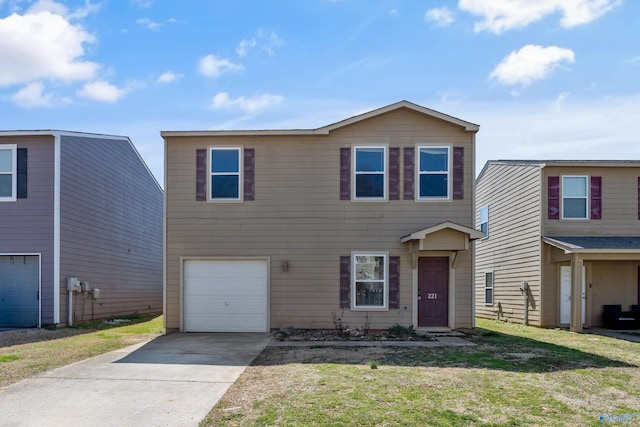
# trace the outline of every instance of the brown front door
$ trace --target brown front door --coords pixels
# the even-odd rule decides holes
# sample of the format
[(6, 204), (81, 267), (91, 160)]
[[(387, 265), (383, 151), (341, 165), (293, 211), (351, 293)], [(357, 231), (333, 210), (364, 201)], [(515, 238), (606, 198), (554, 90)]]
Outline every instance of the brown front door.
[(418, 264), (418, 327), (448, 327), (448, 298), (449, 276), (449, 257), (420, 257)]

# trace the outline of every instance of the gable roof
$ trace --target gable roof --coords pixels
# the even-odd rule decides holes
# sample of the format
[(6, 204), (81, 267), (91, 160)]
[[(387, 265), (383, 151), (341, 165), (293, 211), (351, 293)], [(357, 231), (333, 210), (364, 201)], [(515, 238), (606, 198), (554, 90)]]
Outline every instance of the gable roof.
[(425, 239), (427, 235), (446, 229), (454, 230), (464, 234), (468, 234), (471, 241), (484, 237), (484, 233), (469, 227), (449, 221), (446, 221), (427, 228), (423, 229), (402, 237), (401, 239), (401, 243), (405, 243), (414, 240), (421, 240)]
[(487, 161), (478, 176), (477, 181), (481, 178), (490, 165), (521, 166), (529, 166), (543, 168), (548, 166), (565, 167), (640, 167), (640, 160), (551, 160), (491, 160)]
[(542, 238), (544, 242), (563, 250), (567, 253), (613, 252), (618, 253), (622, 252), (627, 253), (640, 253), (640, 237), (636, 236), (546, 236)]
[(405, 109), (411, 110), (429, 117), (435, 118), (460, 127), (469, 132), (477, 132), (479, 129), (479, 125), (459, 119), (449, 115), (403, 100), (399, 102), (351, 117), (341, 121), (322, 127), (314, 129), (294, 129), (272, 130), (217, 130), (195, 131), (161, 131), (161, 137), (190, 136), (254, 136), (258, 135), (262, 136), (269, 135), (328, 135), (331, 131), (373, 118), (396, 110)]

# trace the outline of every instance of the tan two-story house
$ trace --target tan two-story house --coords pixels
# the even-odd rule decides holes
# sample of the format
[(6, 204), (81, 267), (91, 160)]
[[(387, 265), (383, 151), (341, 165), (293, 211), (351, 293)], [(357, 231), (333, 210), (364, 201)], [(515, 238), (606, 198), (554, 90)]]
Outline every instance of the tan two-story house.
[(625, 311), (630, 305), (640, 304), (640, 161), (528, 161), (500, 160), (487, 162), (477, 179), (476, 224), (485, 236), (476, 242), (476, 312), (478, 317), (507, 319), (544, 327), (569, 327), (575, 331), (603, 325), (603, 306), (620, 304)]
[(331, 329), (339, 317), (344, 326), (384, 329), (395, 324), (420, 328), (456, 329), (473, 326), (473, 257), (471, 241), (481, 236), (473, 227), (475, 135), (479, 126), (409, 102), (403, 101), (317, 129), (299, 130), (162, 131), (165, 142), (165, 325), (168, 331), (234, 331), (263, 332), (285, 327)]

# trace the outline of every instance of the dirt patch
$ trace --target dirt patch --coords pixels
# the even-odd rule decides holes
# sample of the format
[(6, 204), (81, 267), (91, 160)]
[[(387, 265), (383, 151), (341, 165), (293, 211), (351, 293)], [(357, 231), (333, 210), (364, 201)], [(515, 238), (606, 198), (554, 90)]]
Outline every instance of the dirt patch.
[(359, 328), (331, 329), (318, 330), (302, 329), (298, 329), (290, 327), (279, 330), (273, 333), (274, 340), (279, 341), (290, 341), (294, 342), (299, 341), (395, 341), (432, 341), (436, 339), (430, 336), (417, 334), (412, 328), (400, 328), (378, 331), (370, 331)]
[(81, 334), (89, 332), (87, 330), (66, 328), (54, 329), (37, 329), (24, 329), (0, 332), (0, 347), (6, 347), (31, 343), (36, 342), (53, 340)]

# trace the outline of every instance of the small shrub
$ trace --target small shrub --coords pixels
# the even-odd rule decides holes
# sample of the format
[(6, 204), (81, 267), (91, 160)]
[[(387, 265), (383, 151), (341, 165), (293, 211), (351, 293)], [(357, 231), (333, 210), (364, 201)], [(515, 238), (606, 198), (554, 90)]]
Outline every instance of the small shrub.
[(402, 338), (415, 335), (415, 331), (413, 325), (407, 326), (403, 326), (397, 323), (392, 326), (388, 328), (389, 335), (397, 337)]
[(378, 367), (377, 362), (375, 360), (371, 360), (369, 364), (371, 369), (377, 369)]
[(342, 322), (342, 318), (344, 314), (343, 310), (340, 316), (339, 316), (334, 312), (332, 312), (332, 317), (334, 328), (338, 337), (342, 338), (344, 335), (345, 330), (347, 329)]

